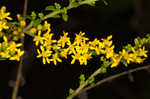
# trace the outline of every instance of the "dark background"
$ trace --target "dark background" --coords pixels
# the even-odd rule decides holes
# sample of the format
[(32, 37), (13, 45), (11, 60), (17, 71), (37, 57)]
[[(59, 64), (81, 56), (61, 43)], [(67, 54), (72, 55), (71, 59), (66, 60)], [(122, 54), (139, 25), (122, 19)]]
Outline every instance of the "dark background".
[[(64, 31), (69, 32), (69, 36), (75, 37), (73, 33), (78, 33), (81, 31), (86, 32), (86, 36), (92, 40), (95, 38), (103, 38), (108, 36), (112, 34), (114, 43), (116, 47), (115, 50), (117, 51), (121, 49), (125, 45), (129, 43), (133, 44), (133, 39), (138, 36), (143, 36), (149, 32), (150, 26), (149, 20), (150, 0), (108, 0), (108, 6), (105, 6), (101, 0), (99, 0), (94, 7), (86, 5), (68, 11), (69, 18), (68, 22), (65, 22), (61, 19), (51, 19), (47, 20), (51, 23), (52, 32), (54, 33), (54, 38), (58, 38), (60, 34)], [(46, 65), (42, 65), (41, 59), (36, 59), (34, 54), (35, 48), (31, 46), (33, 46), (32, 38), (27, 36), (26, 35), (25, 44), (25, 48), (27, 56), (24, 63), (23, 74), (26, 80), (26, 84), (20, 88), (19, 95), (24, 99), (64, 99), (68, 94), (69, 88), (78, 88), (78, 79), (80, 74), (83, 73), (87, 76), (97, 69), (100, 65), (99, 61), (99, 57), (95, 57), (89, 61), (87, 66), (80, 66), (78, 62), (73, 65), (70, 65), (70, 59), (66, 60), (63, 60), (63, 63), (58, 63), (57, 67), (52, 64)], [(89, 99), (98, 99), (102, 98), (109, 99), (150, 99), (150, 84), (150, 77), (148, 69), (143, 71), (136, 72), (129, 75), (123, 76), (114, 80), (105, 83), (87, 92)], [(9, 79), (14, 79), (14, 77), (18, 64), (17, 62), (7, 61), (0, 61), (0, 99), (10, 99), (12, 90), (12, 88), (8, 86)], [(67, 5), (67, 0), (28, 0), (28, 15), (33, 11), (38, 12), (45, 12), (44, 8), (50, 4), (57, 2), (63, 5)], [(24, 1), (22, 0), (0, 0), (0, 6), (4, 5), (7, 6), (7, 11), (11, 12), (12, 18), (18, 13), (22, 13), (23, 9)], [(117, 68), (109, 69), (107, 74), (100, 75), (95, 79), (99, 80), (109, 76), (126, 70), (145, 65), (149, 64), (149, 60), (148, 58), (144, 64), (132, 64), (128, 67), (124, 67), (121, 63)], [(134, 80), (129, 79), (131, 76)]]

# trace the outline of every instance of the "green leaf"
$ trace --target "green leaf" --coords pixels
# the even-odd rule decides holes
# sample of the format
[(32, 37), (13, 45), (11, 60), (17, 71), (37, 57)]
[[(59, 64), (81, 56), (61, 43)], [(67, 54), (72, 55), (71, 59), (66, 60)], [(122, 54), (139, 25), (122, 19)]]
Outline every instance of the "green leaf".
[(35, 20), (36, 18), (36, 13), (33, 11), (31, 14), (32, 20)]
[(40, 24), (42, 20), (41, 19), (37, 19), (33, 22), (33, 26), (36, 27)]
[(6, 60), (6, 58), (0, 58), (0, 61)]
[(84, 74), (81, 74), (80, 76), (80, 80), (85, 80), (85, 78)]
[(69, 95), (72, 95), (75, 91), (74, 90), (70, 88), (69, 91)]
[(75, 7), (76, 7), (80, 6), (79, 2), (73, 2), (71, 5)]
[(106, 73), (107, 71), (108, 70), (104, 67), (101, 67), (100, 72), (101, 73)]
[(104, 61), (104, 56), (101, 56), (100, 59), (100, 61)]
[(32, 20), (32, 17), (30, 16), (24, 16), (25, 19), (29, 19)]
[(126, 66), (124, 67), (128, 67), (128, 65), (126, 61), (123, 61), (123, 64)]
[(44, 15), (43, 13), (39, 13), (38, 16), (41, 18), (39, 19), (43, 19)]
[(55, 2), (54, 4), (56, 9), (60, 9), (61, 7), (61, 5), (60, 4)]
[(94, 86), (96, 84), (94, 83), (95, 79), (94, 76), (90, 76), (89, 79), (88, 84), (91, 84), (89, 85)]
[(80, 77), (80, 85), (83, 85), (85, 82), (85, 78), (84, 74), (81, 74)]
[(93, 6), (95, 6), (95, 1), (88, 3), (88, 5)]
[(48, 6), (44, 9), (48, 11), (52, 11), (56, 10), (54, 6), (50, 5), (51, 6)]
[(68, 15), (64, 13), (63, 15), (62, 13), (62, 18), (66, 23), (68, 20)]
[(73, 3), (74, 2), (76, 1), (74, 0), (69, 0), (69, 4)]
[(60, 18), (62, 16), (58, 15), (54, 15), (56, 16), (53, 16), (53, 18)]
[(109, 4), (104, 0), (103, 1), (106, 6)]

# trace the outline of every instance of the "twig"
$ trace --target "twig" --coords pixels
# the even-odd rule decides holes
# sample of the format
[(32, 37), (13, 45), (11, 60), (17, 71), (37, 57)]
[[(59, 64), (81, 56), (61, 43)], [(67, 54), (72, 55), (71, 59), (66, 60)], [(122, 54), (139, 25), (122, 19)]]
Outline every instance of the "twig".
[(104, 79), (97, 82), (94, 87), (90, 86), (87, 87), (80, 91), (80, 93), (84, 92), (91, 89), (104, 83), (117, 78), (119, 77), (127, 74), (130, 73), (142, 70), (146, 70), (146, 69), (150, 68), (150, 65), (145, 65), (147, 66), (138, 67), (134, 69), (129, 70), (124, 72), (113, 75), (109, 77), (105, 78)]
[[(21, 56), (21, 57), (18, 69), (16, 80), (15, 87), (13, 89), (12, 95), (12, 99), (16, 99), (16, 98), (18, 94), (20, 81), (22, 74), (23, 60), (23, 56)], [(24, 0), (24, 5), (23, 16), (25, 16), (27, 12), (27, 10), (28, 0)], [(24, 47), (24, 38), (22, 38), (21, 41), (22, 45), (23, 44), (21, 48), (23, 51)]]
[(24, 5), (23, 16), (26, 16), (27, 12), (27, 7), (28, 9), (27, 5), (28, 7), (28, 0), (24, 0)]

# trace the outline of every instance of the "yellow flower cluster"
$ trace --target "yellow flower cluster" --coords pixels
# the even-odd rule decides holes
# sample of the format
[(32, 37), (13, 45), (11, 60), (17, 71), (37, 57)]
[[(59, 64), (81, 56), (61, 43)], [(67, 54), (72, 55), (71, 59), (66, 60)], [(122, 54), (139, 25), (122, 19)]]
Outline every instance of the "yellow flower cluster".
[[(87, 65), (87, 61), (92, 58), (93, 55), (104, 55), (107, 60), (111, 60), (113, 62), (111, 66), (111, 67), (115, 67), (121, 62), (125, 62), (130, 65), (130, 62), (141, 63), (144, 61), (145, 57), (147, 57), (147, 51), (146, 51), (144, 46), (143, 46), (146, 41), (146, 38), (141, 39), (135, 39), (135, 46), (128, 46), (128, 48), (123, 48), (119, 53), (119, 54), (114, 52), (115, 47), (112, 43), (112, 35), (111, 35), (106, 38), (99, 40), (96, 38), (92, 41), (88, 40), (90, 39), (86, 37), (84, 32), (80, 32), (79, 34), (75, 34), (75, 38), (73, 42), (72, 43), (69, 36), (68, 38), (68, 33), (64, 31), (63, 36), (62, 36), (57, 40), (53, 39), (53, 33), (51, 33), (51, 27), (50, 29), (51, 24), (50, 24), (46, 21), (42, 24), (44, 25), (40, 24), (35, 27), (31, 27), (27, 32), (34, 36), (33, 42), (34, 41), (36, 46), (39, 46), (39, 49), (37, 49), (37, 54), (38, 52), (37, 58), (38, 58), (42, 57), (43, 61), (43, 64), (49, 63), (49, 65), (52, 61), (56, 66), (58, 60), (58, 62), (62, 62), (62, 58), (67, 58), (68, 54), (72, 56), (71, 64), (73, 64), (77, 61), (79, 61), (80, 65)], [(24, 51), (22, 51), (18, 48), (23, 44), (20, 43), (16, 44), (15, 41), (18, 41), (21, 37), (25, 37), (23, 31), (26, 25), (26, 23), (25, 19), (18, 14), (17, 16), (18, 22), (17, 24), (13, 23), (8, 24), (7, 20), (12, 20), (12, 18), (8, 16), (11, 14), (8, 11), (6, 14), (6, 7), (4, 6), (0, 9), (0, 37), (3, 37), (3, 42), (0, 43), (0, 58), (7, 58), (11, 60), (15, 60), (19, 61), (21, 56), (23, 55)], [(12, 33), (11, 35), (6, 33)], [(2, 31), (5, 30), (4, 32)]]
[[(12, 20), (12, 18), (8, 16), (11, 14), (8, 12), (6, 14), (5, 10), (6, 12), (6, 8), (4, 5), (0, 10), (0, 37), (3, 37), (3, 40), (1, 40), (0, 45), (0, 58), (2, 59), (6, 59), (8, 58), (10, 60), (15, 60), (19, 61), (21, 56), (23, 55), (24, 51), (22, 51), (18, 48), (22, 46), (22, 44), (20, 43), (16, 44), (16, 42), (12, 40), (9, 40), (8, 37), (9, 35), (9, 37), (12, 36), (7, 34), (7, 37), (5, 32), (7, 32), (10, 30), (11, 26), (9, 25), (8, 24), (7, 20)], [(4, 29), (5, 31), (4, 33), (3, 31)]]
[(7, 24), (7, 19), (10, 20), (12, 20), (12, 18), (8, 16), (11, 14), (8, 12), (6, 14), (5, 10), (6, 12), (6, 7), (4, 5), (0, 10), (0, 32), (4, 29), (8, 29), (9, 28)]
[(130, 62), (141, 63), (142, 63), (145, 58), (143, 57), (147, 57), (147, 52), (143, 46), (142, 48), (142, 46), (138, 48), (134, 47), (131, 46), (131, 47), (127, 49), (129, 50), (123, 49), (119, 54), (114, 52), (115, 45), (112, 45), (112, 35), (111, 35), (104, 39), (98, 40), (96, 37), (93, 41), (89, 41), (89, 38), (83, 36), (86, 34), (82, 32), (81, 31), (78, 35), (77, 33), (73, 43), (71, 42), (69, 36), (68, 38), (68, 33), (63, 32), (63, 36), (60, 36), (59, 40), (56, 40), (52, 39), (53, 33), (51, 33), (50, 24), (46, 23), (48, 22), (46, 20), (43, 26), (44, 27), (46, 27), (46, 31), (43, 32), (42, 29), (38, 30), (38, 34), (34, 37), (35, 44), (36, 46), (40, 45), (40, 49), (37, 49), (38, 54), (37, 57), (38, 58), (42, 57), (43, 59), (43, 64), (50, 63), (52, 60), (56, 66), (57, 62), (62, 62), (61, 58), (67, 58), (68, 55), (71, 55), (72, 59), (71, 64), (73, 64), (76, 62), (74, 61), (79, 61), (80, 65), (87, 65), (87, 61), (92, 58), (92, 55), (103, 55), (108, 59), (113, 61), (111, 67), (115, 67), (121, 62), (127, 61), (128, 65)]
[(10, 41), (10, 43), (5, 35), (3, 38), (3, 42), (1, 43), (0, 44), (0, 58), (6, 58), (4, 59), (9, 58), (9, 60), (15, 60), (19, 61), (21, 56), (23, 55), (24, 51), (21, 51), (18, 47), (22, 46), (22, 44), (20, 43), (16, 44), (14, 41)]

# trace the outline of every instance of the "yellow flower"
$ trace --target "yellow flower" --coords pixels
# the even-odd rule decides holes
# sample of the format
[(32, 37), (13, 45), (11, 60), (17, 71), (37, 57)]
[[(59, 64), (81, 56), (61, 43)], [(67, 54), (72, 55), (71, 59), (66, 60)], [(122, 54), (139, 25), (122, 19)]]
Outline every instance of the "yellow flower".
[(22, 32), (20, 34), (21, 39), (22, 38), (26, 35)]
[(20, 43), (17, 44), (13, 41), (9, 43), (9, 47), (8, 48), (10, 51), (14, 51), (18, 49), (16, 48), (22, 46), (22, 44)]
[(100, 41), (96, 38), (95, 37), (94, 41), (89, 41), (90, 46), (97, 47), (95, 46), (99, 45)]
[(13, 31), (14, 36), (15, 35), (18, 35), (18, 32), (17, 31)]
[(141, 57), (136, 57), (135, 60), (136, 61), (134, 62), (141, 63), (146, 59), (139, 58)]
[(112, 41), (109, 41), (112, 39), (112, 35), (111, 35), (106, 38), (108, 39), (102, 39), (104, 45), (110, 47), (112, 45)]
[(8, 40), (6, 36), (3, 36), (3, 38), (4, 42), (8, 42)]
[(71, 62), (71, 64), (74, 64), (75, 62), (75, 60), (79, 60), (80, 64), (84, 64), (83, 63), (80, 53), (74, 53), (74, 55), (72, 55), (72, 59), (73, 58)]
[(44, 23), (44, 27), (42, 28), (47, 29), (48, 34), (50, 32), (51, 32), (50, 26), (52, 25), (50, 24), (46, 21)]
[(21, 27), (25, 27), (26, 25), (26, 21), (24, 20), (20, 20), (20, 25)]
[(0, 56), (3, 58), (9, 58), (10, 56), (9, 51), (7, 50), (3, 51), (5, 52), (0, 52)]
[(5, 5), (4, 7), (3, 5), (2, 8), (0, 10), (0, 20), (2, 20), (6, 18), (6, 19), (11, 20), (12, 20), (12, 18), (8, 16), (11, 14), (9, 12), (5, 13), (6, 9)]
[(35, 34), (37, 30), (35, 29), (37, 28), (32, 28), (28, 31), (30, 32), (28, 33)]
[(58, 57), (58, 53), (56, 53), (52, 55), (52, 59), (49, 60), (52, 61), (53, 61), (56, 66), (58, 60), (58, 62), (62, 62), (62, 60)]
[(58, 44), (53, 44), (52, 46), (53, 50), (57, 51), (58, 50), (60, 49), (60, 45)]
[(89, 38), (83, 37), (85, 33), (80, 32), (79, 34), (76, 34), (74, 45), (78, 45), (82, 42), (84, 42), (90, 39), (87, 39)]
[(113, 62), (111, 66), (111, 68), (118, 66), (119, 62), (120, 63), (122, 56), (119, 56), (119, 55), (115, 53), (112, 58), (111, 56), (111, 58), (113, 61)]
[(57, 41), (52, 39), (53, 34), (51, 33), (48, 33), (48, 32), (43, 35), (44, 41), (43, 47), (44, 46), (47, 48), (51, 48), (53, 43), (56, 43)]
[(0, 32), (4, 29), (8, 29), (10, 27), (8, 27), (6, 22), (0, 21)]
[(38, 31), (38, 35), (34, 37), (33, 41), (35, 41), (35, 45), (38, 46), (39, 42), (42, 44), (43, 44), (43, 40), (44, 38), (39, 35), (41, 35), (41, 31)]
[(76, 53), (75, 50), (75, 46), (72, 44), (71, 43), (72, 42), (67, 43), (67, 44), (69, 47), (67, 49), (68, 52), (69, 50), (69, 54)]
[(141, 49), (140, 47), (139, 52), (139, 56), (141, 56), (148, 57), (146, 53), (149, 52), (145, 50), (145, 47), (144, 47)]
[(129, 65), (130, 61), (133, 61), (133, 58), (134, 54), (129, 54), (128, 51), (127, 53), (125, 49), (123, 49), (122, 54), (123, 57), (127, 62)]
[(89, 49), (89, 44), (88, 44), (84, 42), (82, 42), (80, 48), (82, 49), (79, 49), (83, 52), (81, 52), (82, 54), (87, 53), (88, 53)]
[(63, 37), (62, 35), (58, 41), (58, 43), (60, 43), (62, 47), (64, 47), (66, 43), (70, 41), (70, 38), (66, 36), (69, 34), (64, 32), (63, 34), (65, 35)]
[(20, 20), (18, 21), (23, 20), (22, 16), (19, 14), (17, 14), (17, 19)]
[(138, 39), (136, 39), (138, 38), (134, 39), (134, 42), (136, 46), (139, 46), (140, 44)]
[(40, 23), (37, 27), (37, 30), (40, 31), (42, 30), (42, 25)]
[(60, 52), (60, 56), (63, 57), (65, 57), (67, 60), (67, 51), (68, 53), (67, 49), (64, 49), (64, 50)]
[(46, 50), (45, 50), (43, 46), (40, 46), (41, 52), (40, 52), (38, 48), (37, 50), (38, 54), (37, 58), (38, 58), (42, 57), (43, 59), (43, 64), (45, 64), (47, 63), (45, 62), (50, 63), (50, 60), (48, 59), (51, 55), (52, 51)]
[(100, 50), (102, 54), (105, 54), (107, 59), (110, 59), (108, 58), (113, 57), (114, 51), (114, 45), (110, 47), (106, 47), (104, 50)]
[(92, 59), (91, 54), (86, 53), (82, 55), (81, 58), (82, 62), (80, 62), (81, 64), (82, 66), (82, 64), (87, 65), (87, 60), (91, 59), (91, 57)]
[(17, 54), (9, 58), (11, 60), (15, 60), (20, 61), (20, 57), (24, 54), (24, 51), (22, 51), (19, 49), (17, 49)]

